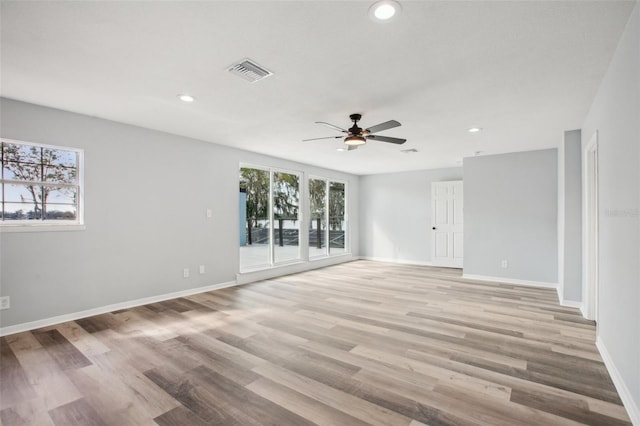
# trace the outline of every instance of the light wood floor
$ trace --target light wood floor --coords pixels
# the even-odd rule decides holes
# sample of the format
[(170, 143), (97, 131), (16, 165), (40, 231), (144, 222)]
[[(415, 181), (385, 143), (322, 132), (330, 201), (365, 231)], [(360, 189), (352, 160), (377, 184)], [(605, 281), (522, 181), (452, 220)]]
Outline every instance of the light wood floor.
[(460, 271), (362, 261), (115, 312), (1, 338), (1, 383), (0, 420), (3, 425), (297, 425), (510, 425), (631, 424), (594, 345), (594, 324), (581, 318), (577, 310), (558, 306), (555, 290), (476, 282), (460, 279)]

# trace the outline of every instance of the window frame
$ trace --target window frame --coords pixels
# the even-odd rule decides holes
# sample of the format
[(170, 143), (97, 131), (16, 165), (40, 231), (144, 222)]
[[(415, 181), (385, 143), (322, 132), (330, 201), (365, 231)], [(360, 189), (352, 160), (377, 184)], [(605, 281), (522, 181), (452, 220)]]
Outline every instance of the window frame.
[[(269, 231), (269, 256), (267, 263), (245, 266), (240, 263), (241, 257), (239, 256), (238, 266), (240, 273), (245, 273), (307, 261), (303, 258), (302, 245), (302, 224), (305, 217), (303, 198), (307, 192), (302, 189), (306, 181), (304, 172), (289, 169), (250, 164), (251, 163), (240, 163), (238, 170), (240, 173), (242, 169), (252, 169), (264, 171), (269, 173), (269, 207), (268, 211)], [(276, 173), (280, 173), (298, 176), (298, 248), (296, 258), (279, 261), (276, 262), (274, 204), (274, 181)], [(240, 253), (241, 246), (239, 245), (238, 253)]]
[[(76, 184), (61, 183), (59, 184), (51, 184), (47, 182), (25, 181), (21, 181), (4, 178), (4, 170), (0, 170), (0, 190), (4, 191), (4, 184), (26, 184), (30, 183), (49, 186), (75, 188), (77, 192), (76, 215), (75, 220), (48, 220), (44, 218), (39, 220), (13, 220), (7, 221), (0, 217), (0, 232), (35, 232), (85, 230), (84, 215), (84, 150), (79, 148), (26, 141), (1, 137), (0, 141), (4, 143), (18, 145), (22, 147), (35, 147), (61, 151), (66, 151), (76, 153), (77, 180)], [(2, 201), (4, 204), (4, 192), (3, 192)]]
[[(239, 274), (246, 274), (299, 263), (308, 263), (325, 259), (351, 255), (350, 247), (349, 196), (349, 181), (284, 168), (267, 166), (244, 162), (239, 162), (238, 173), (243, 169), (252, 169), (264, 171), (269, 173), (269, 210), (268, 214), (269, 226), (269, 257), (267, 263), (242, 266), (240, 252), (242, 248), (238, 237), (238, 268)], [(275, 233), (273, 203), (274, 199), (274, 173), (284, 173), (298, 176), (299, 181), (298, 194), (298, 258), (275, 262)], [(312, 179), (325, 181), (325, 219), (327, 227), (324, 238), (325, 242), (325, 254), (311, 256), (309, 250), (309, 241), (308, 228), (311, 215), (310, 208), (310, 199), (309, 182)], [(332, 183), (342, 184), (344, 188), (344, 214), (343, 218), (344, 228), (344, 249), (337, 253), (332, 253), (330, 246), (329, 206), (330, 188)]]
[[(329, 201), (329, 184), (330, 180), (328, 178), (316, 175), (309, 175), (306, 181), (307, 199), (309, 203), (307, 223), (311, 220), (310, 180), (323, 181), (325, 186), (324, 205), (324, 220), (326, 225), (326, 229), (324, 237), (324, 254), (313, 255), (309, 254), (309, 260), (311, 261), (325, 258), (330, 256), (329, 245), (329, 225), (328, 221)], [(307, 240), (307, 246), (309, 246), (309, 242)]]
[[(325, 250), (324, 254), (308, 256), (309, 261), (314, 261), (337, 256), (345, 255), (350, 253), (350, 231), (348, 217), (348, 205), (349, 201), (348, 192), (348, 182), (318, 175), (309, 175), (306, 181), (306, 198), (310, 204), (309, 180), (320, 180), (325, 182), (325, 207), (324, 218), (326, 225), (326, 230), (324, 238)], [(344, 185), (344, 215), (343, 217), (345, 230), (344, 233), (344, 251), (337, 253), (332, 253), (330, 245), (330, 190), (332, 182)], [(308, 211), (308, 216), (305, 222), (307, 224), (311, 217), (310, 205)]]
[[(273, 167), (269, 168), (270, 176), (270, 212), (270, 242), (271, 246), (270, 250), (271, 254), (271, 266), (277, 266), (304, 261), (302, 252), (301, 229), (302, 220), (305, 216), (303, 212), (302, 198), (303, 194), (302, 187), (304, 183), (304, 173), (299, 171), (295, 171)], [(275, 215), (274, 211), (275, 189), (275, 173), (294, 175), (298, 177), (298, 204), (297, 208), (298, 212), (297, 218), (298, 240), (298, 247), (296, 258), (279, 261), (276, 261), (275, 229)]]
[[(327, 207), (326, 211), (327, 219), (327, 241), (328, 257), (344, 255), (350, 253), (349, 239), (350, 231), (350, 226), (348, 218), (348, 182), (337, 179), (333, 179), (327, 178)], [(344, 226), (344, 248), (342, 252), (332, 254), (330, 244), (330, 228), (329, 224), (330, 216), (330, 211), (329, 200), (331, 183), (336, 183), (344, 185), (344, 212), (343, 216)]]

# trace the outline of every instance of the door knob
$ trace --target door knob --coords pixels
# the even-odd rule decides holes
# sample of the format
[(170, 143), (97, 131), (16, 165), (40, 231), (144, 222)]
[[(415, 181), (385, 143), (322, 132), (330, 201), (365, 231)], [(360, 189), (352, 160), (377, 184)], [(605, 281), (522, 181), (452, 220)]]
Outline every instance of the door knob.
[(432, 227), (433, 230), (436, 230), (436, 227)]

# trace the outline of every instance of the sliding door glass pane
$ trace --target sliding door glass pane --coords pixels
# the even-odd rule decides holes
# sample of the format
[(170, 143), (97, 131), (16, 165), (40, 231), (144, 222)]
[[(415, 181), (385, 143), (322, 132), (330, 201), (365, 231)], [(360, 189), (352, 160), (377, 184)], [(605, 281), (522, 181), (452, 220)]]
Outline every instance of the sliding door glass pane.
[(270, 265), (269, 233), (269, 205), (270, 175), (269, 171), (250, 168), (241, 168), (240, 172), (239, 197), (240, 203), (239, 207), (240, 217), (240, 269), (243, 270)]
[(273, 173), (273, 229), (274, 261), (275, 263), (299, 259), (299, 189), (299, 177), (293, 174), (278, 172)]
[(327, 255), (326, 240), (327, 218), (326, 219), (327, 189), (327, 181), (322, 179), (309, 179), (309, 194), (310, 208), (309, 233), (309, 257)]
[(345, 236), (346, 232), (345, 209), (345, 183), (330, 182), (329, 187), (329, 253), (334, 254), (345, 253)]

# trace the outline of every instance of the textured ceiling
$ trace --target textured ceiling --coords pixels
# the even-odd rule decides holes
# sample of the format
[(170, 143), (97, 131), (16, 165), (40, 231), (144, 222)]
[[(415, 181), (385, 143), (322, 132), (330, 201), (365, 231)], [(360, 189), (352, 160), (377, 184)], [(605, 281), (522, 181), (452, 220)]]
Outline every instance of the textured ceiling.
[[(374, 23), (368, 16), (369, 1), (293, 1), (55, 2), (1, 2), (1, 96), (12, 98), (159, 130), (352, 173), (363, 174), (455, 166), (478, 150), (488, 154), (556, 147), (564, 130), (580, 127), (635, 3), (631, 1), (403, 1), (403, 12), (389, 23)], [(363, 113), (363, 128), (394, 118), (403, 126), (380, 134), (409, 139), (403, 146), (372, 142), (354, 152), (336, 152), (340, 139), (304, 142), (300, 139), (338, 135), (332, 130), (313, 123), (320, 120), (348, 128), (348, 114)], [(246, 56), (275, 72), (273, 76), (252, 84), (226, 72), (227, 67)], [(175, 95), (188, 92), (197, 98), (193, 104), (181, 103)], [(472, 125), (485, 129), (473, 135), (466, 131)], [(416, 154), (402, 154), (400, 149), (418, 149)]]

